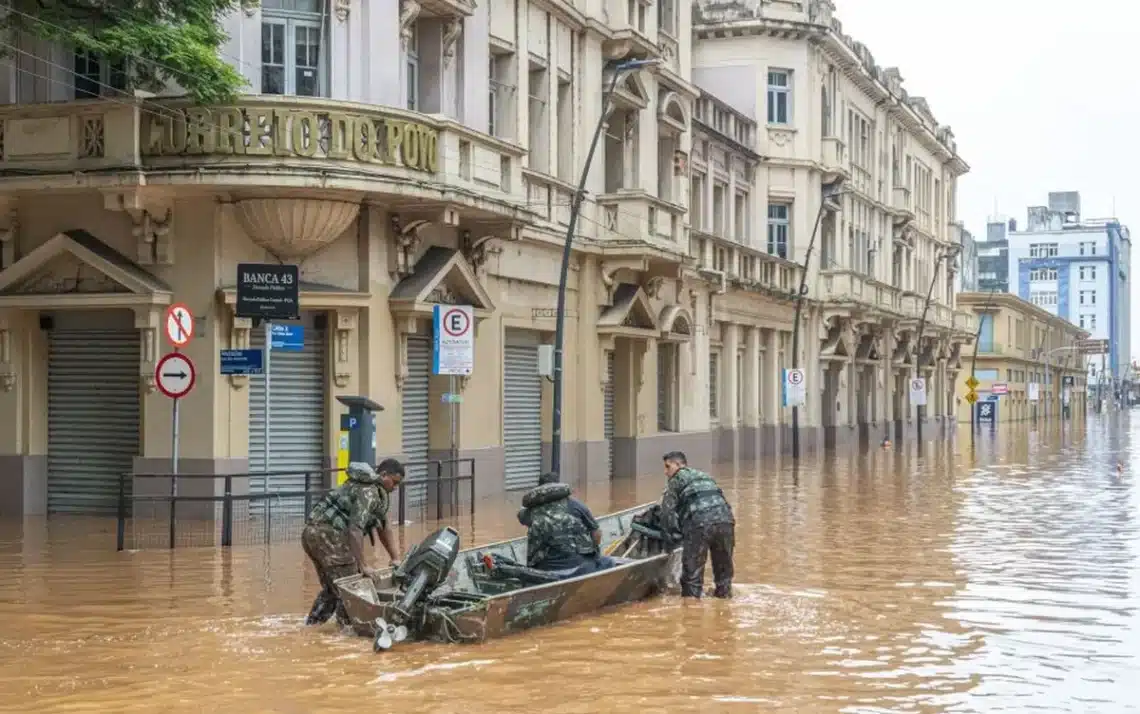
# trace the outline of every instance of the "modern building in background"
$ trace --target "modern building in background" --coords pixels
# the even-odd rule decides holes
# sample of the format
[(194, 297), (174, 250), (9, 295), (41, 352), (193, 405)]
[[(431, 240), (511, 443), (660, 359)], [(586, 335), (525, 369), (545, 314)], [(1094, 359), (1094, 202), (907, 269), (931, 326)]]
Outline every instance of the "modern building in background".
[(974, 292), (978, 290), (978, 245), (972, 234), (959, 224), (957, 228), (959, 235), (958, 242), (962, 246), (958, 258), (958, 292)]
[[(980, 382), (976, 390), (979, 400), (972, 409), (989, 409), (998, 422), (1063, 418), (1082, 419), (1086, 412), (1086, 376), (1082, 358), (1071, 348), (1077, 341), (1088, 337), (1088, 333), (1042, 308), (1007, 293), (963, 293), (959, 295), (959, 307), (975, 312), (980, 321), (979, 340), (966, 348), (964, 359), (971, 360), (977, 354), (973, 376)], [(963, 378), (957, 385), (958, 422), (971, 422), (971, 406), (965, 397), (969, 390)]]
[(1016, 229), (1016, 220), (991, 219), (987, 224), (985, 240), (976, 244), (978, 277), (977, 287), (980, 292), (1009, 292), (1008, 232)]
[[(867, 48), (843, 33), (830, 0), (685, 6), (673, 1), (573, 5), (535, 0), (370, 0), (366, 3), (266, 0), (242, 4), (223, 21), (230, 40), (221, 51), (249, 81), (249, 93), (226, 107), (195, 107), (174, 93), (136, 98), (103, 59), (30, 37), (11, 38), (21, 52), (0, 75), (0, 170), (0, 425), (0, 513), (112, 512), (122, 474), (163, 471), (170, 465), (171, 401), (157, 390), (154, 368), (164, 352), (164, 308), (183, 302), (198, 320), (195, 336), (183, 352), (198, 365), (195, 389), (180, 401), (181, 473), (235, 474), (234, 490), (298, 491), (305, 476), (336, 463), (341, 396), (364, 395), (386, 407), (377, 417), (377, 452), (420, 464), (452, 452), (476, 460), (480, 496), (529, 487), (550, 460), (551, 385), (539, 375), (540, 347), (552, 343), (559, 269), (571, 204), (617, 60), (653, 60), (656, 67), (620, 73), (587, 187), (569, 275), (562, 472), (568, 482), (658, 471), (661, 452), (682, 447), (697, 464), (786, 450), (791, 411), (781, 403), (781, 368), (803, 366), (808, 394), (800, 418), (806, 450), (885, 423), (913, 424), (907, 384), (919, 372), (928, 378), (928, 419), (952, 422), (961, 348), (973, 335), (972, 315), (957, 310), (956, 180), (967, 171), (948, 126), (937, 123), (926, 101), (907, 92), (898, 69), (878, 67)], [(301, 349), (273, 351), (270, 376), (221, 374), (220, 351), (263, 347), (265, 333), (235, 311), (237, 264), (280, 261), (300, 266)], [(432, 372), (433, 307), (442, 304), (474, 307), (474, 373), (453, 382)], [(798, 360), (792, 353), (794, 298), (814, 240)], [(699, 72), (690, 67), (694, 42), (702, 45)]]
[(1129, 230), (1115, 218), (1087, 218), (1082, 215), (1080, 196), (1078, 192), (1055, 192), (1048, 195), (1048, 205), (1029, 208), (1026, 229), (1009, 235), (1008, 269), (1014, 294), (1088, 331), (1093, 339), (1109, 340), (1108, 355), (1088, 357), (1089, 382), (1097, 390), (1129, 379), (1131, 361), (1131, 289), (1130, 285), (1131, 245)]

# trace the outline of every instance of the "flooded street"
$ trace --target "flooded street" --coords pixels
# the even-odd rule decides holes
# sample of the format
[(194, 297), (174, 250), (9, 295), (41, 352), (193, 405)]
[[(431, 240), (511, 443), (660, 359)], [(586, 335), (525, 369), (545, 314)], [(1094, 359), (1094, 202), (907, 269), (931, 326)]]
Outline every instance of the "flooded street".
[[(721, 468), (715, 472), (737, 512), (737, 597), (729, 602), (685, 602), (671, 596), (476, 646), (410, 645), (376, 656), (367, 640), (300, 625), (319, 586), (298, 545), (115, 553), (113, 522), (59, 519), (0, 525), (0, 712), (78, 712), (555, 712), (1139, 712), (1134, 686), (1140, 671), (1140, 492), (1132, 459), (1140, 440), (1140, 420), (1129, 426), (1126, 415), (1067, 427), (1015, 427), (939, 443), (926, 446), (805, 460), (798, 469), (768, 464)], [(597, 514), (657, 498), (664, 478), (589, 490), (583, 496)], [(473, 535), (462, 520), (466, 545), (521, 535), (512, 506), (480, 506)], [(417, 524), (405, 534), (405, 550), (427, 527)]]

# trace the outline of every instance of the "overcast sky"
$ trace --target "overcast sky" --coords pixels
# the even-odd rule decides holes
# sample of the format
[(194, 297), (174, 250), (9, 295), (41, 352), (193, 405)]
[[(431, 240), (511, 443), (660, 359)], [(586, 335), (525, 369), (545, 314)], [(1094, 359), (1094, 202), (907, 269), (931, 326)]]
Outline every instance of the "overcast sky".
[[(958, 0), (951, 2), (904, 0), (835, 0), (844, 31), (868, 46), (880, 66), (899, 66), (910, 95), (925, 96), (938, 122), (952, 126), (960, 154), (972, 169), (959, 183), (958, 216), (975, 236), (984, 237), (985, 222), (994, 209), (1025, 224), (1027, 205), (1045, 205), (1048, 191), (1079, 190), (1084, 217), (1118, 216), (1140, 239), (1140, 175), (1140, 97), (1136, 93), (1136, 30), (1140, 25), (1140, 0), (1085, 0), (1073, 6), (1059, 1), (1001, 0)], [(1133, 358), (1140, 354), (1140, 313), (1133, 307)], [(1134, 306), (1140, 291), (1132, 279)]]

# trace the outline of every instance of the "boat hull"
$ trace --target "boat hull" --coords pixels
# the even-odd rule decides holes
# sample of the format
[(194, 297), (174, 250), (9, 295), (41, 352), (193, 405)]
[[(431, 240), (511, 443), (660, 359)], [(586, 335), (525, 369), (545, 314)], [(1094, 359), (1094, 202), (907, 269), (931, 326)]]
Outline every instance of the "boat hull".
[[(482, 564), (484, 555), (494, 555), (525, 563), (526, 537), (462, 551), (447, 579), (424, 610), (423, 619), (409, 629), (409, 639), (475, 643), (651, 597), (665, 589), (676, 586), (680, 565), (680, 549), (666, 551), (634, 546), (630, 551), (631, 558), (618, 558), (619, 565), (590, 574), (530, 586), (497, 582), (487, 577)], [(338, 580), (337, 585), (354, 630), (362, 636), (375, 636), (377, 619), (392, 622), (392, 604), (400, 592), (391, 582), (391, 572), (383, 572), (374, 580), (358, 575)], [(648, 506), (640, 506), (598, 518), (604, 541), (617, 544), (617, 553), (625, 552), (639, 537), (631, 529), (633, 517)]]

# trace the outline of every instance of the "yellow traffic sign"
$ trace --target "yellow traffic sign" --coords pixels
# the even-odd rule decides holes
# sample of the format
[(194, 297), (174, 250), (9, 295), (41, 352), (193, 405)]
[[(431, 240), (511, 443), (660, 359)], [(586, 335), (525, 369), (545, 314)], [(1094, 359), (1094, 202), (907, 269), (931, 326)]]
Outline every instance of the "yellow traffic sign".
[(966, 394), (965, 398), (968, 403), (972, 405), (977, 401), (978, 397), (977, 393), (972, 389)]
[(965, 382), (966, 386), (971, 390), (974, 390), (980, 383), (972, 374)]

